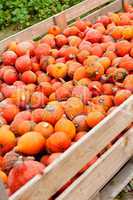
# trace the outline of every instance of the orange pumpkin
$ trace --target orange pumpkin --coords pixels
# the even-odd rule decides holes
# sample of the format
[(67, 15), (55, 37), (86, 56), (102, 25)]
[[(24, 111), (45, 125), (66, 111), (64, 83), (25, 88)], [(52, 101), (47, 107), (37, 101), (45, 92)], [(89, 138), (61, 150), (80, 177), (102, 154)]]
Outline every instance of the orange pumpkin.
[(14, 134), (9, 128), (9, 126), (5, 125), (4, 125), (0, 127), (0, 150), (1, 154), (5, 153), (9, 151), (13, 148), (15, 147), (16, 143), (16, 139)]
[(66, 102), (64, 106), (64, 108), (65, 112), (69, 119), (72, 119), (76, 116), (83, 113), (84, 107), (84, 106), (81, 100), (79, 99), (81, 98), (75, 97), (70, 97)]
[(42, 134), (45, 138), (47, 138), (54, 132), (54, 128), (53, 127), (50, 123), (46, 122), (41, 122), (35, 125), (33, 130), (36, 132), (38, 132)]
[(64, 111), (61, 105), (56, 101), (52, 101), (48, 103), (44, 110), (43, 121), (50, 122), (48, 123), (54, 124), (61, 118), (64, 113)]
[(18, 141), (17, 143), (17, 147), (16, 145), (15, 149), (18, 153), (19, 152), (23, 153), (27, 155), (34, 155), (40, 152), (45, 149), (46, 140), (45, 139), (41, 134), (41, 133), (33, 131), (32, 132), (28, 132), (21, 136)]
[(70, 146), (71, 142), (71, 140), (69, 136), (67, 136), (67, 134), (63, 132), (56, 132), (50, 136), (47, 140), (46, 142), (46, 146), (47, 150), (54, 153), (63, 152)]
[(72, 122), (66, 118), (64, 117), (62, 118), (58, 121), (57, 122), (55, 125), (55, 131), (58, 132), (64, 132), (71, 138), (69, 139), (73, 139), (75, 137), (76, 133), (76, 129), (73, 123), (74, 122)]
[(89, 127), (94, 127), (96, 125), (105, 117), (104, 114), (98, 111), (94, 111), (89, 113), (88, 114), (86, 120)]

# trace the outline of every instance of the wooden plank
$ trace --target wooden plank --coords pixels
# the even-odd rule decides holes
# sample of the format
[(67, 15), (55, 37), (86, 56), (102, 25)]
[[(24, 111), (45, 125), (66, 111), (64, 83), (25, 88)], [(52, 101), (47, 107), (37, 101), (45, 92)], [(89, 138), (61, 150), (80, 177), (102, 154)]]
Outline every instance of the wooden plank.
[(49, 28), (50, 27), (54, 24), (53, 19), (53, 17), (51, 17), (34, 25), (15, 34), (1, 41), (0, 42), (0, 52), (3, 52), (7, 46), (10, 42), (15, 40), (16, 41), (31, 40), (35, 37), (37, 37), (41, 36), (41, 35), (46, 33)]
[(62, 12), (62, 13), (56, 16), (54, 16), (54, 23), (57, 25), (63, 30), (67, 27), (67, 23), (66, 16), (65, 12)]
[(113, 200), (124, 188), (133, 178), (133, 160), (130, 160), (120, 172), (114, 177), (100, 193), (101, 200)]
[(35, 177), (17, 192), (8, 200), (46, 200), (50, 198), (55, 192), (71, 178), (88, 162), (108, 144), (115, 137), (125, 129), (133, 120), (133, 114), (132, 116), (133, 108), (133, 96), (132, 96), (109, 115), (100, 123), (95, 127), (78, 142), (72, 146), (54, 163), (53, 163), (45, 169), (45, 176), (39, 176), (39, 175)]
[[(93, 10), (94, 9), (95, 9), (100, 6), (105, 5), (105, 4), (110, 2), (110, 0), (92, 0), (94, 1), (90, 0), (84, 0), (84, 1), (72, 7), (67, 9), (56, 15), (55, 16), (55, 17), (59, 17), (60, 15), (65, 14), (66, 18), (67, 23), (68, 22), (75, 19), (88, 12)], [(115, 1), (117, 0), (113, 0)]]
[[(53, 16), (36, 24), (15, 34), (1, 41), (0, 42), (0, 52), (3, 52), (9, 43), (10, 42), (14, 40), (18, 41), (29, 40), (33, 39), (34, 37), (38, 37), (47, 32), (48, 28), (54, 24), (54, 22), (58, 22), (61, 27), (62, 28), (66, 26), (65, 18), (67, 22), (83, 14), (87, 11), (91, 10), (110, 1), (111, 0), (92, 0), (94, 1), (88, 0), (86, 0), (58, 14), (53, 17)], [(64, 20), (60, 20), (62, 16)], [(66, 19), (65, 17), (66, 15)]]
[(101, 200), (100, 197), (100, 192), (98, 192), (96, 196), (95, 194), (95, 197), (92, 199), (90, 200)]
[[(105, 185), (118, 171), (131, 157), (133, 154), (133, 128), (131, 128), (131, 129), (127, 131), (127, 133), (110, 148), (106, 153), (101, 156), (95, 164), (91, 167), (82, 175), (67, 189), (55, 200), (71, 200), (76, 199), (77, 196), (79, 198), (77, 199), (87, 200), (89, 199)], [(104, 198), (107, 200), (110, 200), (108, 199)]]
[(98, 10), (97, 10), (91, 14), (83, 18), (83, 19), (88, 20), (92, 21), (90, 22), (95, 22), (95, 21), (98, 17), (99, 16), (105, 14), (107, 14), (107, 12), (112, 12), (110, 11), (116, 12), (122, 9), (122, 1), (121, 0), (117, 0), (113, 2), (108, 5), (104, 6), (106, 7), (101, 8)]
[(78, 4), (71, 8), (70, 8), (65, 11), (66, 15), (67, 22), (76, 18), (94, 9), (107, 3), (111, 1), (109, 0), (92, 0), (94, 1), (90, 0), (86, 0)]
[[(68, 21), (67, 22), (85, 13), (86, 12), (91, 10), (110, 1), (111, 0), (92, 0), (94, 1), (88, 0), (86, 0), (82, 2), (62, 12), (58, 14), (53, 17), (53, 16), (36, 24), (15, 34), (1, 41), (0, 42), (0, 52), (3, 52), (9, 43), (10, 42), (14, 40), (18, 41), (29, 40), (33, 39), (34, 37), (38, 37), (46, 33), (49, 27), (53, 25), (55, 21), (57, 23), (62, 27), (60, 28), (62, 28), (66, 26), (66, 22), (64, 21)], [(63, 15), (63, 19), (62, 21), (60, 20), (62, 17)], [(65, 17), (66, 15), (66, 19)]]
[(0, 200), (8, 200), (8, 197), (5, 190), (4, 186), (1, 180), (0, 181)]

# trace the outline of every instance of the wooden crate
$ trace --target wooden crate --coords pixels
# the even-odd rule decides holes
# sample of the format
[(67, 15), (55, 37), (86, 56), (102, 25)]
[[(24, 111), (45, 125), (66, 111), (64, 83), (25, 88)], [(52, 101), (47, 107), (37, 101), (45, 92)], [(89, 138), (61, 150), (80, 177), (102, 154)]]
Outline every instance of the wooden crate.
[[(122, 190), (123, 188), (127, 186), (131, 179), (132, 181), (133, 177), (133, 159), (131, 159), (131, 160), (127, 162), (127, 163), (117, 175), (104, 187), (105, 188), (101, 190), (100, 194), (100, 198), (103, 200), (111, 200), (115, 198)], [(124, 196), (125, 196), (125, 198), (130, 196), (130, 193), (126, 192)], [(133, 195), (131, 192), (132, 196), (132, 200), (133, 199)]]
[[(87, 163), (104, 148), (117, 136), (130, 125), (133, 121), (133, 94), (120, 106), (116, 109), (109, 115), (100, 123), (85, 135), (80, 141), (76, 143), (72, 146), (58, 159), (44, 170), (44, 175), (38, 175), (35, 177), (9, 198), (9, 200), (47, 200), (54, 194), (69, 180)], [(105, 195), (107, 195), (108, 187), (101, 192), (101, 195), (96, 195), (107, 183), (133, 155), (133, 128), (130, 128), (115, 144), (98, 159), (97, 162), (86, 171), (69, 187), (62, 194), (55, 199), (58, 200), (84, 200), (97, 199), (105, 200)], [(88, 19), (94, 21), (96, 17), (109, 11), (117, 12), (122, 9), (123, 0), (116, 0), (112, 1), (108, 0), (86, 0), (81, 3), (61, 13), (28, 28), (0, 42), (0, 51), (2, 52), (10, 41), (15, 40), (19, 41), (22, 40), (28, 40), (45, 34), (50, 26), (57, 23), (60, 27), (64, 28), (67, 24), (69, 22), (80, 16), (85, 15), (84, 19)]]
[(112, 10), (115, 11), (122, 9), (122, 0), (113, 0), (115, 2), (110, 3), (112, 0), (86, 0), (75, 6), (62, 12), (54, 16), (47, 19), (32, 26), (5, 39), (1, 41), (0, 42), (0, 51), (2, 51), (6, 48), (8, 43), (11, 41), (15, 40), (17, 41), (30, 40), (34, 38), (38, 37), (45, 34), (49, 28), (50, 27), (54, 24), (57, 24), (61, 26), (62, 28), (66, 26), (67, 23), (75, 19), (80, 16), (92, 11), (95, 9), (97, 9), (97, 11), (93, 12), (93, 13), (86, 16), (85, 18), (87, 18), (93, 21), (98, 16), (103, 13), (105, 13)]

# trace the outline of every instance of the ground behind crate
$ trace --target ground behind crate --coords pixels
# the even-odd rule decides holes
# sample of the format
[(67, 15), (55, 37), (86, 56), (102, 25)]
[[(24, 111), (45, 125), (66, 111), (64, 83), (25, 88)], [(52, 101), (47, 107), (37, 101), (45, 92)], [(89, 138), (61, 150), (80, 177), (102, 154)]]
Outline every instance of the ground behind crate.
[(14, 29), (11, 25), (10, 27), (8, 27), (0, 31), (0, 40), (4, 40), (3, 39), (12, 35), (16, 33), (17, 32), (19, 31), (15, 30)]
[(118, 197), (113, 200), (133, 200), (133, 192), (131, 193), (126, 193), (122, 192)]

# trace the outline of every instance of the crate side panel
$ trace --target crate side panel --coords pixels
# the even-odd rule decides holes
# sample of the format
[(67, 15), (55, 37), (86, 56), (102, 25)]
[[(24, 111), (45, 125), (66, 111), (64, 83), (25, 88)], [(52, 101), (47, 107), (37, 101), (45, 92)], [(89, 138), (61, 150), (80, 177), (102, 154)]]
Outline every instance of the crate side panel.
[(86, 0), (82, 2), (60, 13), (47, 19), (36, 24), (28, 28), (23, 30), (23, 31), (17, 33), (1, 41), (0, 42), (0, 52), (3, 52), (9, 43), (10, 42), (14, 40), (18, 41), (29, 40), (33, 39), (34, 37), (38, 37), (46, 33), (49, 27), (51, 27), (54, 23), (55, 25), (56, 19), (60, 18), (60, 16), (66, 16), (66, 22), (64, 19), (64, 25), (61, 21), (61, 27), (65, 27), (67, 22), (85, 13), (86, 12), (95, 8), (98, 6), (102, 5), (109, 2), (111, 0)]
[(98, 10), (83, 18), (83, 19), (93, 21), (91, 22), (95, 22), (95, 20), (99, 17), (97, 16), (103, 15), (108, 13), (106, 12), (112, 12), (110, 11), (116, 12), (122, 9), (122, 1), (120, 0), (115, 0), (117, 1), (110, 3), (112, 4), (107, 5), (104, 7)]
[(1, 41), (0, 42), (0, 52), (2, 52), (6, 49), (8, 44), (12, 41), (18, 41), (31, 40), (35, 37), (38, 37), (46, 33), (49, 28), (50, 27), (54, 24), (53, 19), (53, 17), (52, 17), (48, 19), (47, 19), (32, 26), (17, 33)]
[(67, 22), (76, 18), (92, 10), (105, 4), (110, 2), (110, 0), (87, 0), (83, 2), (80, 2), (82, 3), (76, 5), (76, 6), (71, 8), (67, 10), (66, 11), (66, 16)]
[(101, 200), (113, 200), (124, 188), (133, 178), (133, 160), (130, 160), (122, 170), (111, 180), (101, 192), (100, 194)]
[(46, 200), (49, 198), (71, 178), (88, 162), (108, 144), (120, 133), (133, 121), (133, 117), (132, 113), (133, 109), (133, 96), (132, 96), (126, 101), (94, 128), (78, 142), (71, 146), (57, 161), (47, 168), (46, 168), (44, 176), (40, 177), (38, 176), (33, 178), (32, 182), (28, 183), (9, 199), (11, 200), (41, 200), (42, 197), (44, 198), (42, 200)]
[[(89, 199), (99, 191), (119, 170), (131, 157), (133, 154), (133, 136), (132, 138), (133, 132), (133, 128), (131, 128), (131, 129), (127, 131), (127, 133), (108, 150), (96, 163), (81, 176), (63, 193), (55, 200), (72, 200), (78, 197), (78, 199), (87, 200)], [(108, 199), (104, 198), (107, 200), (110, 200)]]

